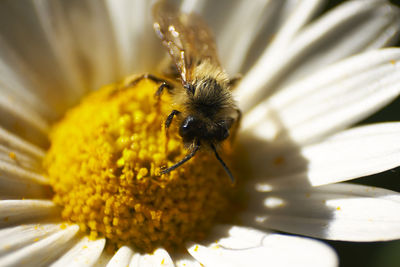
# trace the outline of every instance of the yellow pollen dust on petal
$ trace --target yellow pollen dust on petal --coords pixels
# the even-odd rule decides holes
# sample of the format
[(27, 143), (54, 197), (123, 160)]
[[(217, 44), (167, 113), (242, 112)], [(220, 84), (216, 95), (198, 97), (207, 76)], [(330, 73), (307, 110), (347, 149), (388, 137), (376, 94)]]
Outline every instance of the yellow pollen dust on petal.
[[(105, 87), (91, 94), (76, 107), (68, 111), (63, 119), (54, 126), (50, 134), (51, 146), (44, 160), (44, 165), (55, 193), (53, 201), (63, 207), (62, 216), (66, 221), (78, 224), (91, 238), (106, 237), (108, 245), (115, 249), (123, 245), (132, 245), (138, 250), (149, 252), (160, 246), (169, 249), (179, 248), (188, 240), (196, 240), (203, 237), (216, 220), (225, 220), (232, 212), (231, 202), (234, 191), (226, 174), (218, 162), (209, 151), (201, 150), (191, 160), (169, 174), (159, 175), (160, 167), (170, 166), (184, 157), (188, 152), (183, 146), (181, 138), (178, 134), (179, 122), (174, 120), (167, 133), (163, 126), (166, 118), (172, 109), (169, 94), (165, 91), (159, 99), (154, 96), (159, 85), (145, 78), (135, 85), (130, 85), (131, 80)], [(224, 154), (224, 158), (228, 159), (229, 155)]]
[(16, 154), (13, 152), (9, 152), (9, 158), (13, 159), (11, 160), (16, 160)]

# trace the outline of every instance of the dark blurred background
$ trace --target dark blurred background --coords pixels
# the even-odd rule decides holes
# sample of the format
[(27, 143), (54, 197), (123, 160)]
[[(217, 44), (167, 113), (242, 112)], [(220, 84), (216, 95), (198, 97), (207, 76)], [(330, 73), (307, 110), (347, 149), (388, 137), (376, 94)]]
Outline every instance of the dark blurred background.
[[(399, 241), (364, 243), (360, 243), (333, 241), (329, 241), (328, 243), (335, 248), (339, 256), (341, 267), (352, 267), (356, 266), (371, 267), (400, 267), (400, 239)], [(356, 183), (384, 188), (400, 192), (400, 167), (378, 174), (360, 178), (350, 182)], [(359, 123), (359, 125), (378, 122), (400, 121), (400, 96), (388, 106), (372, 116)], [(331, 0), (326, 8), (327, 10), (345, 1), (337, 1)], [(391, 0), (392, 3), (400, 7), (400, 0)], [(398, 41), (396, 46), (400, 47), (400, 41)]]

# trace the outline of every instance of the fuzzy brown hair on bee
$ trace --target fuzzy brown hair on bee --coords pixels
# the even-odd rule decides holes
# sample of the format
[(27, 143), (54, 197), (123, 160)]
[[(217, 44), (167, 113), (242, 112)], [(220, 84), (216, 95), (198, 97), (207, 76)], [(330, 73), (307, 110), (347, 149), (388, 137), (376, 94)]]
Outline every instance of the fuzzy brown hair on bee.
[[(173, 5), (166, 1), (160, 0), (153, 7), (154, 28), (157, 35), (168, 52), (170, 62), (163, 74), (167, 79), (162, 79), (152, 75), (143, 75), (161, 84), (155, 95), (159, 96), (165, 89), (172, 95), (174, 101), (183, 110), (172, 110), (165, 122), (165, 128), (169, 127), (173, 121), (174, 117), (178, 117), (180, 122), (179, 133), (188, 152), (184, 158), (172, 166), (161, 170), (162, 175), (171, 172), (192, 158), (200, 148), (211, 150), (223, 167), (233, 183), (234, 179), (232, 173), (217, 152), (220, 143), (230, 137), (230, 130), (237, 127), (241, 114), (233, 99), (231, 91), (231, 81), (219, 62), (213, 37), (206, 24), (201, 17), (193, 13), (189, 14), (182, 13)], [(177, 85), (175, 81), (181, 82)]]

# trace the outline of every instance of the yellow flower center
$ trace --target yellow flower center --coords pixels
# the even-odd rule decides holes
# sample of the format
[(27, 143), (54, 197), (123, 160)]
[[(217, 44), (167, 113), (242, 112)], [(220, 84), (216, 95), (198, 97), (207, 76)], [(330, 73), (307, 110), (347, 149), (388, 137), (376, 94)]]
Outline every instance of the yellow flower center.
[[(166, 118), (172, 109), (169, 95), (165, 92), (158, 100), (154, 95), (158, 87), (154, 82), (144, 79), (134, 85), (129, 85), (129, 80), (121, 84), (111, 85), (91, 94), (78, 106), (66, 113), (65, 118), (55, 125), (50, 135), (51, 146), (44, 160), (44, 165), (55, 193), (54, 202), (63, 207), (62, 216), (65, 220), (76, 223), (93, 238), (100, 236), (107, 238), (108, 244), (115, 248), (125, 244), (133, 245), (137, 249), (148, 252), (160, 246), (171, 249), (182, 246), (185, 241), (202, 238), (209, 228), (218, 220), (225, 220), (232, 212), (231, 202), (234, 193), (229, 178), (211, 152), (200, 150), (190, 161), (168, 174), (160, 175), (160, 168), (174, 164), (183, 158), (189, 152), (183, 147), (181, 138), (178, 134), (178, 122), (174, 121), (167, 132), (163, 125)], [(224, 152), (223, 157), (229, 163), (229, 155)]]

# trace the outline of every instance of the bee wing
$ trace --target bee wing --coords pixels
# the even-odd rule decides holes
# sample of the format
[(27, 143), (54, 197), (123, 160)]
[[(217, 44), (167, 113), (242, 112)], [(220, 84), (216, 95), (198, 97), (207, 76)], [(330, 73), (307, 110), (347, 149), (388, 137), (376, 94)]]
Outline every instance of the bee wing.
[(163, 45), (166, 47), (180, 74), (183, 84), (190, 83), (193, 79), (193, 69), (202, 61), (207, 60), (212, 64), (220, 66), (217, 54), (215, 42), (211, 32), (202, 18), (194, 13), (188, 14), (180, 13), (178, 8), (167, 2), (161, 0), (156, 3), (153, 8), (154, 26), (155, 32), (162, 41)]

